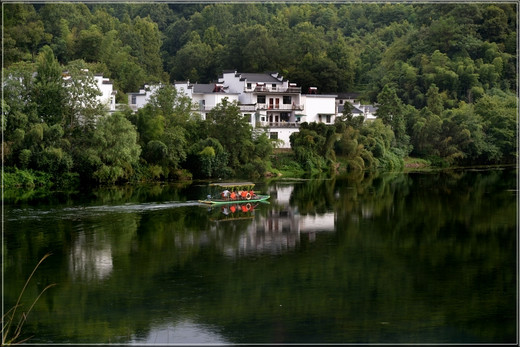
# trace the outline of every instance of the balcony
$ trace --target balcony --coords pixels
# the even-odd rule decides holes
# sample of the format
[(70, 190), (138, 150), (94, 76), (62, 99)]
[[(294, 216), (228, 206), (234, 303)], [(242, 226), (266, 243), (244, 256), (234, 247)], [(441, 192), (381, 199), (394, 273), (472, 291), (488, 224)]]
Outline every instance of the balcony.
[(258, 103), (256, 104), (257, 110), (283, 111), (293, 111), (291, 110), (303, 111), (304, 107), (304, 105), (300, 104), (262, 104)]
[(283, 121), (279, 122), (267, 122), (263, 121), (265, 122), (257, 122), (257, 126), (273, 128), (299, 128), (300, 124), (299, 122), (287, 122)]
[(255, 112), (257, 109), (256, 105), (254, 104), (240, 104), (239, 107), (241, 112)]
[(295, 94), (301, 94), (301, 87), (286, 87), (276, 86), (278, 87), (258, 86), (258, 85), (253, 88), (246, 88), (245, 87), (244, 92), (265, 93), (276, 93)]

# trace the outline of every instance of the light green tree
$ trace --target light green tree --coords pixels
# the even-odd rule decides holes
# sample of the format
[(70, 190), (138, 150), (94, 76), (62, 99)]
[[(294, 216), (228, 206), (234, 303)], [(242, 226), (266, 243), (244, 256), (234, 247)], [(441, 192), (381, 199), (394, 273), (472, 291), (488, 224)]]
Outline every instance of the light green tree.
[(90, 150), (91, 154), (99, 158), (98, 165), (93, 174), (94, 178), (101, 183), (114, 183), (120, 180), (128, 180), (133, 173), (134, 167), (138, 162), (141, 152), (141, 148), (137, 142), (137, 132), (134, 126), (125, 118), (123, 114), (116, 112), (114, 114), (100, 118), (96, 123), (96, 127), (92, 134), (91, 145)]
[(66, 104), (67, 93), (65, 89), (62, 73), (62, 68), (55, 57), (52, 49), (48, 46), (44, 46), (37, 58), (36, 67), (36, 74), (34, 86), (33, 100), (37, 106), (38, 114), (41, 120), (49, 124), (62, 124), (64, 121), (64, 111)]

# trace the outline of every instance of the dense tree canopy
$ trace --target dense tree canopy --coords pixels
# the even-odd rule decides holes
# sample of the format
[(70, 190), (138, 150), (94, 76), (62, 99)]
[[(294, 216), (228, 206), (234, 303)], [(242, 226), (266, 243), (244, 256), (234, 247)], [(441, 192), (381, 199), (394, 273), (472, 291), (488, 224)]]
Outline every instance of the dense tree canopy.
[[(309, 170), (329, 168), (338, 154), (347, 158), (350, 168), (399, 167), (403, 157), (409, 154), (451, 164), (511, 163), (517, 160), (517, 65), (517, 3), (492, 3), (395, 4), (387, 3), (217, 3), (213, 4), (79, 3), (9, 3), (4, 5), (3, 63), (4, 162), (10, 167), (66, 172), (71, 169), (83, 176), (91, 177), (99, 168), (101, 158), (89, 152), (96, 120), (106, 112), (96, 103), (91, 73), (101, 73), (114, 81), (118, 102), (126, 103), (126, 93), (136, 91), (145, 83), (161, 83), (166, 86), (176, 80), (206, 83), (215, 80), (224, 69), (252, 72), (277, 71), (306, 90), (313, 85), (320, 93), (360, 92), (362, 101), (378, 104), (380, 122), (365, 124), (345, 115), (343, 123), (328, 127), (310, 125), (292, 139), (294, 153), (302, 166)], [(133, 168), (111, 177), (126, 179), (132, 175), (142, 177), (175, 177), (174, 173), (186, 168), (200, 176), (247, 174), (264, 170), (272, 147), (267, 138), (242, 127), (232, 104), (220, 105), (210, 117), (214, 122), (193, 122), (190, 103), (166, 88), (156, 95), (152, 103), (135, 115), (124, 113), (137, 131), (136, 143), (141, 149), (139, 161), (127, 161)], [(235, 127), (237, 136), (223, 136), (228, 125)]]
[[(5, 6), (4, 60), (6, 67), (20, 60), (31, 61), (43, 45), (50, 45), (61, 65), (77, 58), (101, 64), (125, 92), (133, 91), (141, 84), (155, 80), (196, 78), (200, 83), (214, 80), (222, 70), (235, 68), (246, 72), (276, 70), (305, 87), (310, 79), (323, 92), (336, 92), (348, 89), (366, 90), (373, 102), (384, 84), (394, 83), (399, 97), (419, 108), (424, 106), (424, 97), (432, 81), (451, 98), (467, 101), (472, 87), (514, 89), (516, 85), (516, 3), (488, 4), (290, 4), (115, 4), (47, 3), (43, 5), (9, 4)], [(137, 83), (130, 83), (124, 72), (132, 69), (138, 79)]]

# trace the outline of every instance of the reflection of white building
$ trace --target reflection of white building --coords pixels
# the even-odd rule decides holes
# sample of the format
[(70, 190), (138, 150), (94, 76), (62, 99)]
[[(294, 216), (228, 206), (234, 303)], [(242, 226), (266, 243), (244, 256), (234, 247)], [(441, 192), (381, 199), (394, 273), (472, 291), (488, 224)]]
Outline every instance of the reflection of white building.
[(224, 254), (233, 257), (237, 257), (258, 254), (279, 254), (294, 248), (303, 237), (313, 242), (319, 233), (335, 233), (336, 217), (335, 212), (301, 215), (296, 208), (289, 203), (295, 184), (282, 184), (271, 188), (269, 192), (271, 196), (269, 205), (260, 204), (251, 212), (222, 213), (219, 218), (213, 219), (211, 227), (204, 233), (196, 234), (191, 233), (185, 234), (175, 234), (175, 244), (177, 248), (192, 247), (199, 247), (206, 244), (217, 244)]
[(246, 232), (240, 235), (239, 241), (237, 245), (228, 245), (225, 249), (226, 254), (232, 256), (239, 256), (262, 253), (277, 254), (295, 247), (299, 242), (302, 236), (308, 237), (311, 242), (315, 239), (317, 233), (328, 232), (335, 232), (335, 222), (336, 218), (334, 212), (312, 215), (301, 215), (296, 208), (290, 205), (290, 199), (294, 186), (292, 185), (281, 185), (275, 187), (275, 191), (270, 192), (273, 206), (270, 209), (265, 217), (261, 216), (255, 219), (248, 227)]
[[(81, 233), (75, 241), (70, 254), (69, 270), (71, 273), (73, 278), (94, 279), (103, 279), (108, 277), (111, 273), (113, 269), (112, 254), (110, 246), (105, 243), (87, 240), (85, 233)], [(101, 244), (104, 248), (98, 248)], [(96, 237), (96, 233), (93, 237)]]
[(226, 344), (231, 343), (218, 333), (217, 329), (213, 329), (208, 325), (198, 324), (189, 320), (183, 320), (179, 322), (162, 324), (156, 326), (152, 326), (146, 336), (137, 336), (133, 335), (130, 344), (185, 344), (189, 345), (194, 344)]

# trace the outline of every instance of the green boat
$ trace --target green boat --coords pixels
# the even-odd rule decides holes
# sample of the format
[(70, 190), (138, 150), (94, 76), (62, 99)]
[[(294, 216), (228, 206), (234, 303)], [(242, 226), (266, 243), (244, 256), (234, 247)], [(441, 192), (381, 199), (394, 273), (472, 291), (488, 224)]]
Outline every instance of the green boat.
[(205, 200), (197, 200), (201, 203), (211, 205), (237, 204), (243, 203), (260, 202), (264, 202), (270, 198), (270, 195), (257, 194), (253, 191), (254, 183), (250, 182), (230, 182), (226, 183), (214, 183), (210, 184), (210, 187), (217, 187), (221, 189), (220, 195), (217, 197), (212, 197), (210, 194)]

